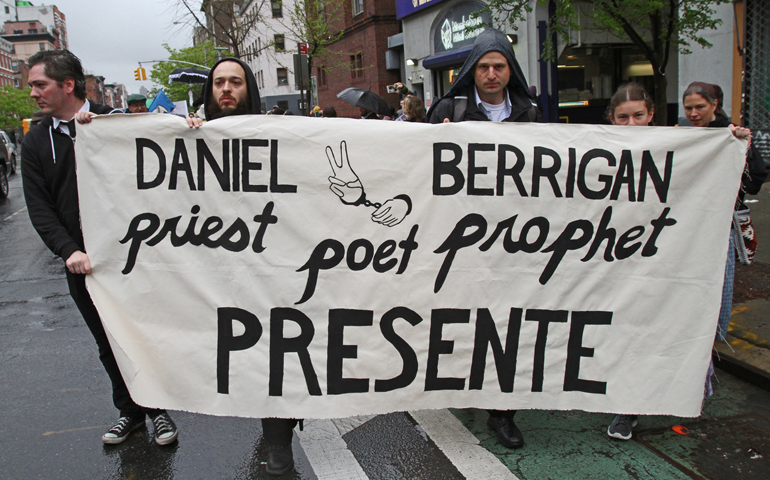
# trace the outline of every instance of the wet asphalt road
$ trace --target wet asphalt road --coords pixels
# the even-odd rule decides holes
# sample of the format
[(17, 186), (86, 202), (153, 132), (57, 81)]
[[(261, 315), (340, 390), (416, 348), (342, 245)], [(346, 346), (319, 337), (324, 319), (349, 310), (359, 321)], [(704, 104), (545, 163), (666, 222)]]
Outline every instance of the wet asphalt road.
[[(162, 448), (154, 443), (151, 425), (135, 431), (125, 443), (117, 446), (105, 446), (99, 437), (119, 416), (112, 405), (109, 381), (98, 359), (96, 345), (68, 293), (62, 261), (46, 248), (30, 224), (23, 197), (21, 175), (10, 176), (11, 195), (0, 203), (0, 386), (0, 479), (136, 479), (268, 479), (264, 465), (266, 454), (259, 420), (170, 412), (180, 429), (179, 441)], [(378, 417), (343, 436), (347, 446), (369, 478), (463, 478), (407, 414), (399, 413)], [(313, 479), (317, 477), (296, 435), (294, 439), (295, 471), (280, 478)]]

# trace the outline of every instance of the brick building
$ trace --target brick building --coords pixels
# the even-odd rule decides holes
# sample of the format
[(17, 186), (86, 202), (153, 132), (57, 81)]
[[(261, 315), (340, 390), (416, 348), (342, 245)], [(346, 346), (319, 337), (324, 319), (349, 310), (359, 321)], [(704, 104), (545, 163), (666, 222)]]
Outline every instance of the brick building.
[(86, 84), (86, 95), (89, 100), (98, 104), (104, 104), (105, 98), (104, 94), (105, 88), (104, 77), (91, 74), (85, 74)]
[(329, 46), (329, 51), (342, 53), (314, 59), (312, 71), (316, 78), (318, 102), (321, 107), (334, 106), (339, 116), (359, 118), (359, 109), (336, 98), (337, 93), (349, 87), (369, 89), (383, 97), (392, 107), (399, 109), (399, 94), (387, 94), (386, 86), (399, 81), (399, 70), (386, 70), (386, 52), (388, 48), (388, 37), (396, 35), (400, 32), (401, 24), (396, 18), (395, 3), (391, 0), (353, 0), (345, 2), (344, 15), (333, 23), (338, 32), (344, 28), (344, 33), (340, 39)]

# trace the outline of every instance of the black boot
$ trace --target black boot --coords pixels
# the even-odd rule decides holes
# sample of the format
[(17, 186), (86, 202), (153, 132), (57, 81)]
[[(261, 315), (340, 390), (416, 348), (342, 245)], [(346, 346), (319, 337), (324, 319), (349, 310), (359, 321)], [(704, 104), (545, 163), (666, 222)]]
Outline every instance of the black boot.
[(294, 466), (292, 446), (293, 428), (297, 424), (297, 420), (293, 419), (267, 418), (262, 419), (263, 435), (263, 439), (267, 445), (268, 451), (266, 466), (266, 473), (269, 475), (282, 475), (291, 471)]
[(514, 424), (513, 417), (516, 411), (502, 411), (488, 410), (489, 418), (487, 423), (488, 427), (497, 433), (498, 442), (505, 447), (513, 449), (522, 447), (524, 444), (523, 435), (519, 428)]
[(291, 471), (294, 466), (292, 446), (290, 445), (274, 445), (268, 446), (268, 452), (266, 466), (266, 473), (269, 475), (283, 475)]

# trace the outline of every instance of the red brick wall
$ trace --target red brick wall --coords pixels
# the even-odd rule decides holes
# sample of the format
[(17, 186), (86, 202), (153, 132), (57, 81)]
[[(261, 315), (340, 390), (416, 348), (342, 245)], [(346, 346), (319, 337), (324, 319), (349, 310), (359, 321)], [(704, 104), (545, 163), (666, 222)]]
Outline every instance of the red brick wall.
[[(345, 25), (345, 33), (342, 38), (330, 46), (328, 50), (342, 53), (325, 59), (314, 59), (313, 75), (317, 75), (317, 66), (326, 65), (327, 69), (326, 77), (327, 85), (318, 85), (319, 103), (321, 107), (334, 106), (339, 117), (359, 118), (359, 109), (336, 98), (336, 94), (349, 87), (369, 89), (383, 97), (394, 108), (399, 109), (399, 94), (388, 94), (385, 87), (400, 80), (398, 70), (389, 71), (385, 69), (385, 55), (388, 37), (399, 33), (400, 24), (395, 15), (395, 3), (391, 0), (364, 0), (364, 12), (352, 17), (352, 0), (342, 0), (347, 3), (342, 18), (335, 22), (337, 28)], [(363, 76), (353, 79), (350, 67), (350, 56), (360, 52), (363, 56)]]

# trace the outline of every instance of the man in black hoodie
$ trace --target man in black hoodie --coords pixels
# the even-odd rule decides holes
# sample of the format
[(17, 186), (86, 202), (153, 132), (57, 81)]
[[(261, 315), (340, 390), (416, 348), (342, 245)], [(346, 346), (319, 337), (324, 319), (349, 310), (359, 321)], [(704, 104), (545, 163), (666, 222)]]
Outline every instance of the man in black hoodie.
[(136, 404), (132, 399), (117, 364), (100, 318), (85, 285), (85, 276), (91, 273), (91, 264), (85, 249), (80, 223), (74, 145), (76, 136), (75, 117), (121, 112), (110, 107), (90, 103), (86, 98), (85, 79), (80, 59), (67, 50), (38, 52), (29, 59), (29, 72), (30, 96), (35, 99), (45, 116), (24, 138), (22, 154), (23, 170), (23, 187), (30, 220), (47, 247), (65, 261), (67, 279), (70, 293), (95, 339), (99, 350), (99, 356), (112, 382), (114, 406), (120, 410), (120, 419), (101, 437), (105, 444), (119, 444), (126, 440), (130, 432), (145, 425), (145, 414), (153, 420), (156, 444), (165, 445), (177, 440), (178, 430), (165, 410), (146, 409)]
[[(487, 29), (477, 37), (472, 50), (453, 85), (444, 97), (433, 104), (428, 114), (428, 122), (433, 123), (442, 123), (472, 121), (516, 122), (531, 122), (540, 121), (540, 115), (535, 102), (532, 97), (510, 42), (504, 33), (495, 29)], [(524, 445), (523, 434), (513, 421), (516, 410), (488, 410), (489, 416), (487, 425), (497, 433), (498, 442), (508, 448), (520, 448)]]
[[(249, 66), (240, 60), (233, 58), (225, 58), (217, 63), (210, 71), (204, 90), (204, 111), (207, 122), (232, 115), (261, 114), (261, 103), (256, 80)], [(268, 447), (268, 455), (266, 465), (266, 472), (271, 475), (282, 475), (289, 472), (294, 467), (292, 447), (293, 428), (299, 421), (295, 419), (262, 418), (263, 438)], [(202, 124), (201, 119), (188, 117), (187, 121), (190, 128), (199, 128)]]
[(540, 116), (535, 101), (531, 96), (525, 79), (510, 42), (504, 33), (495, 29), (487, 29), (477, 37), (471, 52), (449, 92), (433, 104), (428, 113), (429, 123), (455, 122), (468, 121), (529, 122), (540, 121)]

